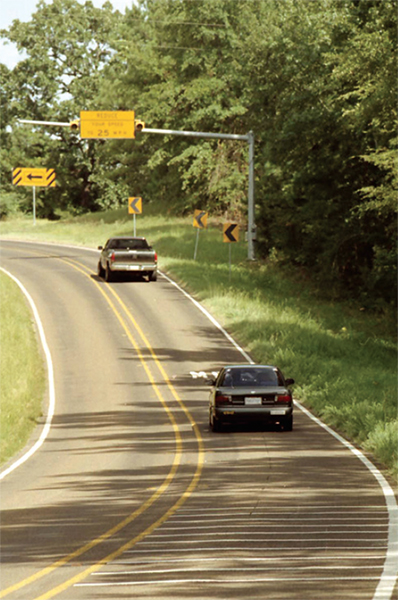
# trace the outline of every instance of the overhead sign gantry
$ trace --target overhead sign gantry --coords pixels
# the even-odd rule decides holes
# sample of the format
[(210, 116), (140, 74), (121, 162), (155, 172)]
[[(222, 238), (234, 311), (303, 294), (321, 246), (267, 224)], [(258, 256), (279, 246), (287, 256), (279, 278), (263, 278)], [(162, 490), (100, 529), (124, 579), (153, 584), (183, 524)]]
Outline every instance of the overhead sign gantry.
[[(134, 119), (134, 111), (81, 111), (80, 128), (81, 138), (85, 137), (82, 133), (82, 126), (84, 134), (95, 132), (93, 122), (101, 122), (100, 135), (95, 136), (90, 134), (87, 138), (91, 138), (130, 139), (135, 137), (135, 132), (140, 131), (144, 133), (189, 137), (194, 137), (208, 139), (222, 139), (236, 141), (247, 141), (249, 150), (248, 165), (249, 169), (248, 178), (248, 229), (247, 233), (248, 251), (248, 260), (254, 260), (254, 242), (256, 238), (256, 228), (254, 218), (254, 135), (252, 131), (245, 135), (187, 131), (146, 128), (144, 121), (138, 121)], [(73, 130), (78, 128), (80, 122), (76, 121), (68, 122), (59, 122), (19, 120), (20, 123), (26, 123), (38, 125), (49, 125), (70, 127)], [(91, 120), (91, 126), (87, 125), (91, 118), (84, 116), (84, 113), (99, 115)], [(111, 123), (120, 124), (120, 128), (116, 130), (117, 135), (110, 135), (115, 132)], [(82, 118), (87, 120), (87, 124), (82, 124)], [(120, 134), (125, 127), (125, 135)], [(124, 122), (122, 115), (127, 115)]]

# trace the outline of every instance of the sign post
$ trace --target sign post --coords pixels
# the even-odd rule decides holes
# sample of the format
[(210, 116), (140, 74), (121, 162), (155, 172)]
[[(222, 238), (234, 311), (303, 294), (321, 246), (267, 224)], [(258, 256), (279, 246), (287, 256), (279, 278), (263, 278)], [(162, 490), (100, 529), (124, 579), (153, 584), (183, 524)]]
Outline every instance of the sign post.
[(133, 214), (134, 216), (134, 236), (136, 236), (136, 214), (141, 214), (142, 212), (142, 198), (140, 197), (130, 197), (128, 201), (128, 210), (129, 214)]
[(229, 280), (231, 279), (231, 275), (232, 253), (232, 243), (239, 241), (239, 227), (237, 223), (225, 223), (223, 226), (223, 242), (229, 243)]
[(198, 246), (200, 229), (206, 228), (207, 224), (208, 212), (196, 209), (194, 213), (194, 215), (193, 226), (197, 228), (197, 232), (195, 245), (194, 256), (194, 260), (196, 260)]
[(33, 186), (33, 225), (36, 225), (36, 188), (37, 187)]

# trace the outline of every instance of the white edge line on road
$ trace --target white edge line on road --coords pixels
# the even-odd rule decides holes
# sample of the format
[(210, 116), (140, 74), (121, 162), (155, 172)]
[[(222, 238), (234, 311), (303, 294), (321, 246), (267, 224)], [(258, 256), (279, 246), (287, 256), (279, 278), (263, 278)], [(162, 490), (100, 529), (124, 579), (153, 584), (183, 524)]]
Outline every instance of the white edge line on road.
[[(396, 546), (398, 539), (398, 508), (394, 493), (391, 487), (383, 475), (371, 461), (365, 457), (365, 455), (344, 438), (335, 432), (318, 418), (313, 415), (295, 399), (295, 403), (298, 408), (318, 425), (323, 428), (331, 435), (353, 453), (368, 469), (376, 479), (380, 486), (384, 495), (389, 516), (389, 528), (388, 543), (383, 571), (378, 585), (374, 595), (373, 600), (390, 600), (392, 596), (397, 579), (398, 573), (398, 551)], [(199, 309), (226, 337), (234, 346), (246, 359), (249, 363), (253, 364), (254, 362), (251, 358), (235, 341), (206, 309), (175, 282), (163, 273), (161, 274), (186, 297), (192, 301)]]
[(396, 499), (393, 490), (383, 475), (371, 461), (358, 449), (315, 416), (296, 400), (295, 403), (299, 409), (318, 425), (324, 429), (331, 435), (348, 449), (365, 465), (379, 483), (384, 495), (389, 515), (388, 543), (384, 568), (378, 585), (372, 600), (390, 600), (397, 580), (398, 570), (398, 551), (397, 547), (398, 537), (398, 509)]
[[(236, 562), (262, 563), (274, 563), (281, 559), (277, 556), (257, 557), (243, 557), (239, 556), (231, 557), (209, 557), (205, 558), (196, 556), (192, 558), (150, 558), (141, 560), (131, 559), (133, 560), (118, 561), (118, 565), (130, 566), (131, 568), (138, 565), (149, 566), (153, 564), (158, 565), (166, 564), (191, 563), (197, 564), (203, 562), (224, 562), (229, 563), (232, 561)], [(349, 560), (360, 561), (366, 561), (383, 559), (385, 555), (373, 555), (359, 556), (356, 552), (351, 555), (346, 554), (339, 556), (334, 555), (324, 556), (317, 556), (317, 561), (334, 561), (338, 560), (345, 561)], [(296, 562), (300, 562), (313, 561), (313, 556), (293, 556), (289, 557), (289, 564)], [(100, 576), (110, 572), (103, 571), (90, 574), (93, 576)], [(213, 550), (219, 549), (219, 546)]]
[(47, 364), (48, 386), (48, 409), (45, 424), (39, 438), (31, 448), (16, 461), (0, 473), (0, 480), (4, 479), (6, 476), (17, 468), (30, 458), (41, 446), (49, 433), (55, 408), (55, 396), (54, 373), (51, 355), (46, 339), (41, 320), (35, 304), (31, 296), (21, 282), (4, 268), (0, 267), (0, 270), (13, 280), (19, 287), (27, 299), (32, 310)]
[(161, 271), (162, 276), (174, 286), (187, 298), (212, 322), (215, 327), (219, 329), (228, 340), (245, 358), (249, 363), (254, 364), (254, 362), (251, 358), (235, 341), (232, 337), (218, 322), (205, 308), (188, 293), (175, 282), (162, 272)]
[[(148, 570), (149, 569), (138, 570), (133, 568), (125, 571), (104, 571), (96, 573), (91, 573), (91, 576), (95, 576), (101, 578), (105, 577), (124, 576), (130, 575), (134, 576), (143, 574), (150, 575), (178, 573), (198, 573), (223, 572), (221, 573), (232, 572), (236, 573), (241, 572), (253, 573), (260, 572), (279, 572), (290, 571), (288, 573), (304, 571), (337, 571), (358, 571), (358, 565), (341, 565), (336, 569), (336, 565), (312, 565), (298, 566), (290, 565), (285, 567), (269, 566), (258, 566), (227, 567), (223, 566), (217, 567), (190, 567), (182, 566), (179, 568), (156, 569)], [(369, 570), (379, 569), (378, 565), (371, 566), (367, 565), (361, 568)]]
[[(383, 475), (371, 461), (359, 450), (316, 417), (295, 399), (296, 406), (305, 414), (353, 453), (369, 470), (379, 483), (384, 495), (389, 516), (389, 528), (388, 543), (384, 568), (372, 600), (390, 600), (396, 584), (398, 575), (398, 551), (396, 547), (398, 539), (398, 507), (393, 490)], [(1, 270), (14, 279), (27, 297), (35, 316), (47, 361), (50, 397), (48, 413), (45, 426), (39, 439), (33, 447), (15, 463), (0, 474), (0, 480), (28, 459), (42, 444), (47, 435), (50, 428), (55, 405), (55, 398), (53, 369), (51, 357), (38, 313), (32, 299), (20, 282), (5, 270), (0, 267)], [(204, 307), (180, 286), (160, 270), (159, 273), (197, 307), (244, 357), (249, 363), (255, 364), (251, 358), (235, 341), (232, 337)], [(87, 247), (55, 243), (49, 244), (45, 242), (35, 241), (29, 243), (48, 245), (53, 245), (98, 252), (97, 250)]]
[(165, 580), (159, 579), (151, 581), (94, 582), (84, 583), (78, 583), (73, 587), (115, 587), (138, 586), (152, 586), (175, 585), (189, 585), (195, 584), (228, 585), (260, 583), (300, 582), (329, 582), (333, 581), (338, 582), (369, 581), (377, 580), (378, 576), (371, 576), (366, 576), (312, 577), (273, 577), (251, 578), (220, 579), (212, 578), (172, 579)]

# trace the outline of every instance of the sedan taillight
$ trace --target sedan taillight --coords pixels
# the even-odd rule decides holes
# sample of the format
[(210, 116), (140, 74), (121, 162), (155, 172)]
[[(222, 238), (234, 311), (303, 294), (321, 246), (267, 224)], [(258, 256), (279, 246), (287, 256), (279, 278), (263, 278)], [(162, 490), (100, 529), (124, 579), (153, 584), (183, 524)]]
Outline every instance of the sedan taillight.
[(231, 396), (225, 395), (223, 395), (219, 394), (221, 395), (216, 395), (215, 400), (216, 405), (223, 404), (227, 404), (231, 403)]
[(291, 401), (291, 396), (289, 395), (277, 395), (275, 398), (276, 402), (278, 403), (289, 404)]

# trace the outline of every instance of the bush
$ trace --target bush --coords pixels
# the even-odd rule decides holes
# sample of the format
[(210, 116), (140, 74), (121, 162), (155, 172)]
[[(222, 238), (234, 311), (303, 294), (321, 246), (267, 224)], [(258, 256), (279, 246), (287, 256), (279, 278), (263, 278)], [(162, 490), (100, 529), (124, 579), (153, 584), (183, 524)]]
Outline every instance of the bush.
[(6, 219), (9, 215), (18, 213), (19, 203), (19, 199), (16, 193), (12, 192), (2, 193), (0, 196), (0, 220)]

